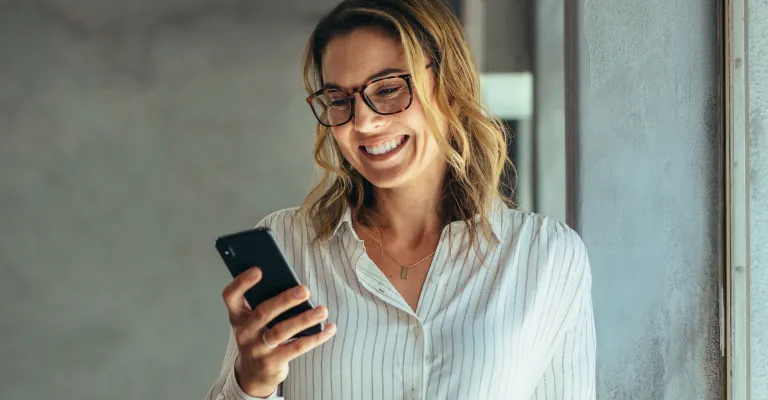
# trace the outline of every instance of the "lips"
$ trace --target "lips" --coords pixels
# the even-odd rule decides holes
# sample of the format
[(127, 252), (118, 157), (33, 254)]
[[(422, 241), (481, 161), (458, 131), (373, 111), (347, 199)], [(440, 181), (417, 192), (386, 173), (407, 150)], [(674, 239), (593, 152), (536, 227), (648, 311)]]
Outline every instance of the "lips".
[(407, 135), (403, 135), (385, 140), (372, 142), (371, 144), (359, 146), (359, 150), (364, 157), (370, 161), (381, 162), (392, 159), (400, 153), (409, 141), (410, 137)]

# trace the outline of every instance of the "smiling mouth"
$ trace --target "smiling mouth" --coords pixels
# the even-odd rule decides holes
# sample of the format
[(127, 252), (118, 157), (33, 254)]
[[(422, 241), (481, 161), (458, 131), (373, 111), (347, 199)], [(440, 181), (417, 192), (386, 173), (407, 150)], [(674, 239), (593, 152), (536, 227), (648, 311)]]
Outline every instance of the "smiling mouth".
[(359, 146), (362, 150), (368, 154), (376, 156), (380, 156), (385, 155), (394, 151), (400, 148), (406, 141), (408, 137), (406, 135), (384, 142), (378, 144), (373, 146)]

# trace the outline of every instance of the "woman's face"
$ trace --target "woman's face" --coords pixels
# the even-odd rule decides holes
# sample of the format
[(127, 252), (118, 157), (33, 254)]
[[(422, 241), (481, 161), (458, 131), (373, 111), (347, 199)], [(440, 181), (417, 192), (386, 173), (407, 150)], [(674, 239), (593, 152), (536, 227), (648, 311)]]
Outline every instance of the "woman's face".
[[(370, 182), (378, 188), (394, 188), (424, 184), (431, 180), (443, 180), (446, 165), (437, 143), (428, 130), (423, 108), (414, 90), (412, 103), (406, 111), (390, 115), (381, 115), (375, 112), (364, 102), (359, 93), (354, 93), (354, 118), (346, 124), (332, 128), (333, 135), (346, 160)], [(323, 80), (326, 87), (358, 88), (375, 78), (410, 73), (402, 48), (398, 42), (381, 34), (377, 29), (361, 28), (333, 39), (325, 49), (322, 59)], [(442, 134), (446, 135), (447, 127), (444, 116), (437, 114), (437, 122)], [(434, 81), (430, 72), (427, 93), (433, 93)], [(387, 94), (387, 87), (382, 87), (382, 97)]]

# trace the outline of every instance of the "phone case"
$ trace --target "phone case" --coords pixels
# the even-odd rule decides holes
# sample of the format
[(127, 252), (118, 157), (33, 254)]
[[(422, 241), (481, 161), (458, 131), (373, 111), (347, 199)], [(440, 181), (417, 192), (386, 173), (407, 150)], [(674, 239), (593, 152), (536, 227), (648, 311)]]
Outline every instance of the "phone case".
[[(233, 277), (237, 276), (254, 266), (258, 266), (262, 271), (262, 279), (245, 293), (246, 300), (252, 309), (264, 301), (300, 284), (293, 270), (288, 263), (273, 234), (269, 228), (260, 227), (246, 231), (225, 235), (218, 238), (215, 244), (216, 248)], [(277, 323), (293, 317), (313, 308), (314, 304), (309, 299), (303, 303), (284, 312), (267, 324), (268, 329), (274, 327)], [(321, 332), (323, 328), (323, 322), (296, 334), (294, 338), (313, 335)]]

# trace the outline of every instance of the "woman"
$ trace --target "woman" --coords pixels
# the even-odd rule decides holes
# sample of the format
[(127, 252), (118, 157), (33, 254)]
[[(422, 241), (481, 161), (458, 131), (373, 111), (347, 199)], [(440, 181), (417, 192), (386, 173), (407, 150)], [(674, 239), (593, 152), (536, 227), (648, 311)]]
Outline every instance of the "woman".
[[(304, 62), (305, 84), (311, 96), (307, 99), (319, 121), (314, 156), (326, 175), (301, 208), (276, 211), (258, 224), (272, 228), (303, 284), (249, 310), (242, 295), (262, 277), (256, 266), (230, 283), (222, 292), (233, 328), (220, 376), (209, 393), (209, 398), (228, 399), (274, 398), (299, 399), (595, 399), (595, 342), (589, 262), (581, 238), (561, 222), (509, 208), (499, 192), (500, 178), (507, 158), (503, 130), (497, 120), (487, 118), (480, 104), (478, 73), (457, 20), (441, 0), (345, 0), (319, 23), (309, 40)], [(309, 297), (320, 307), (267, 330), (266, 322)], [(296, 333), (325, 319), (331, 320), (321, 334), (286, 342)]]

